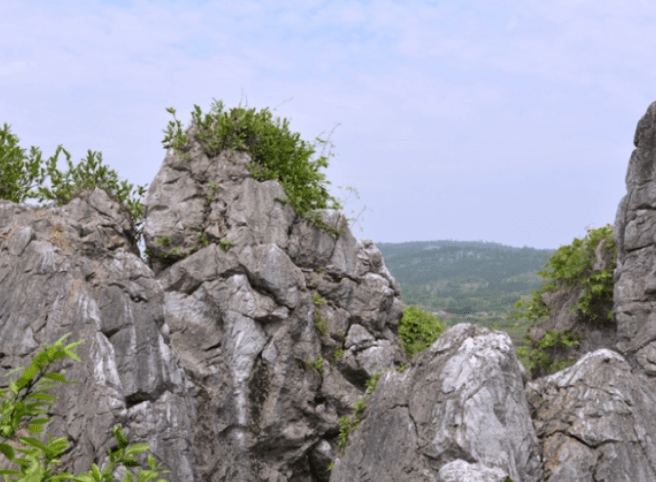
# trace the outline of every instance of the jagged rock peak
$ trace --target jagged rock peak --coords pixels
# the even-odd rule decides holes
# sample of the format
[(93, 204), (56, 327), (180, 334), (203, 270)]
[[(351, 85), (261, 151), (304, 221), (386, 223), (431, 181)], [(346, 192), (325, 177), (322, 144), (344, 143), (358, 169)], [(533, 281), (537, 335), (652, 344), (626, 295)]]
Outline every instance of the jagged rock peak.
[(122, 424), (131, 443), (148, 443), (150, 450), (137, 456), (144, 468), (148, 452), (173, 473), (165, 477), (172, 482), (213, 481), (326, 481), (340, 430), (339, 417), (353, 413), (353, 402), (365, 392), (365, 383), (375, 372), (407, 363), (397, 332), (402, 313), (399, 285), (386, 268), (379, 250), (370, 240), (355, 240), (340, 212), (321, 212), (324, 223), (343, 229), (338, 239), (300, 218), (291, 207), (275, 199), (286, 195), (277, 181), (258, 182), (247, 172), (248, 154), (222, 152), (210, 159), (195, 143), (189, 161), (181, 162), (171, 149), (146, 196), (144, 233), (152, 268), (141, 259), (132, 242), (131, 224), (100, 188), (65, 205), (46, 209), (0, 202), (0, 375), (29, 361), (44, 346), (72, 330), (71, 340), (85, 339), (78, 352), (83, 364), (68, 361), (60, 371), (69, 379), (79, 381), (74, 390), (59, 386), (52, 393), (59, 398), (41, 439), (47, 440), (46, 433), (72, 438), (72, 450), (62, 457), (61, 469), (78, 474), (95, 463), (107, 464), (106, 447), (113, 443), (113, 425)]

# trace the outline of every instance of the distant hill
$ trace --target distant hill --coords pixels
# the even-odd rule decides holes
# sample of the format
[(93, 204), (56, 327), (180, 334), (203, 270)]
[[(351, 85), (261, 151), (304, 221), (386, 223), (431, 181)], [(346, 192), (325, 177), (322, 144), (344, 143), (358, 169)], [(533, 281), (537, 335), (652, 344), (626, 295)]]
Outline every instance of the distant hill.
[(505, 316), (513, 310), (512, 305), (522, 297), (529, 298), (532, 291), (541, 287), (546, 281), (537, 275), (557, 249), (548, 250), (525, 247), (519, 248), (492, 242), (473, 241), (437, 240), (433, 241), (417, 241), (398, 243), (375, 243), (383, 255), (386, 266), (401, 285), (401, 298), (405, 306), (415, 305), (421, 309), (433, 313), (448, 326), (464, 321), (496, 326), (509, 332), (518, 345), (522, 329), (527, 328), (521, 324), (505, 322)]

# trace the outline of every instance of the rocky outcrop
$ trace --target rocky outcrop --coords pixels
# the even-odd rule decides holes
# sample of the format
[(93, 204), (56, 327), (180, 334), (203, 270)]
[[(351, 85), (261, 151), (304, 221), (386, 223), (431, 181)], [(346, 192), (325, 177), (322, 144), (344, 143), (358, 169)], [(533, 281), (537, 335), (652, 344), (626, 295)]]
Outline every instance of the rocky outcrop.
[[(321, 214), (325, 223), (343, 230), (338, 239), (301, 219), (290, 206), (280, 203), (285, 193), (277, 181), (256, 182), (247, 171), (249, 155), (225, 151), (210, 160), (196, 144), (184, 163), (170, 150), (146, 197), (144, 235), (152, 270), (136, 252), (130, 225), (104, 191), (97, 188), (60, 207), (52, 205), (46, 209), (0, 201), (0, 375), (17, 366), (26, 366), (42, 347), (72, 330), (71, 341), (86, 340), (78, 352), (83, 363), (66, 362), (61, 372), (79, 382), (74, 391), (64, 385), (51, 392), (60, 399), (52, 408), (53, 420), (43, 431), (71, 438), (71, 451), (62, 457), (61, 468), (78, 474), (95, 462), (102, 467), (107, 461), (105, 447), (114, 442), (112, 426), (122, 424), (131, 443), (147, 442), (157, 461), (170, 470), (170, 481), (296, 481), (327, 480), (339, 430), (338, 417), (352, 413), (354, 400), (365, 391), (365, 381), (375, 372), (407, 362), (396, 332), (402, 313), (399, 286), (385, 266), (380, 253), (371, 241), (354, 239), (341, 213), (325, 211)], [(144, 468), (147, 453), (138, 454)]]
[[(42, 210), (29, 205), (0, 201), (0, 380), (4, 387), (8, 385), (7, 372), (18, 366), (27, 366), (46, 343), (51, 344), (67, 332), (72, 332), (71, 339), (86, 341), (76, 349), (83, 364), (67, 360), (60, 371), (69, 379), (78, 381), (74, 388), (60, 384), (49, 392), (60, 399), (50, 410), (52, 420), (44, 429), (55, 436), (67, 436), (71, 442), (70, 451), (62, 457), (64, 469), (78, 474), (89, 469), (92, 462), (105, 465), (108, 459), (105, 449), (116, 445), (111, 429), (114, 424), (123, 424), (130, 439), (148, 439), (158, 461), (176, 462), (178, 480), (193, 480), (193, 401), (186, 392), (187, 377), (174, 358), (165, 325), (163, 291), (149, 269), (127, 241), (126, 230), (130, 229), (130, 222), (118, 211), (118, 205), (98, 188), (61, 207), (52, 206)], [(16, 467), (2, 460), (4, 469)], [(46, 441), (45, 432), (37, 437)]]
[(526, 395), (531, 408), (533, 423), (542, 448), (544, 476), (544, 482), (605, 481), (646, 481), (656, 480), (656, 442), (653, 436), (656, 432), (656, 397), (639, 374), (634, 374), (627, 360), (615, 351), (607, 349), (601, 349), (587, 354), (570, 368), (527, 384)]
[(489, 330), (478, 325), (459, 324), (447, 331), (428, 349), (418, 355), (409, 369), (402, 373), (391, 371), (382, 375), (364, 413), (360, 429), (351, 433), (349, 446), (344, 458), (336, 462), (330, 482), (348, 482), (353, 480), (425, 482), (477, 480), (495, 482), (504, 482), (508, 476), (517, 481), (529, 482), (542, 480), (540, 451), (523, 390), (526, 375), (515, 357), (512, 341), (506, 333)]
[(351, 433), (349, 446), (344, 457), (336, 462), (330, 482), (363, 481), (447, 482), (497, 482), (518, 481), (570, 482), (601, 480), (614, 481), (625, 480), (646, 482), (656, 479), (656, 397), (640, 374), (634, 373), (625, 358), (614, 350), (602, 349), (587, 353), (572, 367), (525, 384), (526, 375), (515, 358), (511, 340), (506, 333), (491, 331), (478, 325), (460, 324), (450, 329), (430, 348), (418, 355), (411, 368), (402, 373), (392, 371), (383, 374), (363, 414), (359, 429)]
[[(355, 240), (340, 212), (320, 211), (325, 230), (312, 225), (284, 203), (285, 193), (278, 181), (257, 181), (248, 173), (249, 155), (224, 151), (210, 159), (193, 137), (186, 162), (170, 150), (146, 196), (144, 236), (150, 262), (143, 262), (136, 247), (134, 225), (102, 189), (86, 190), (66, 205), (39, 208), (0, 200), (0, 388), (8, 387), (7, 371), (28, 364), (42, 348), (72, 331), (69, 341), (86, 340), (76, 350), (83, 364), (65, 358), (58, 370), (78, 385), (57, 385), (50, 393), (59, 398), (48, 414), (52, 419), (39, 438), (67, 436), (71, 444), (58, 469), (80, 474), (94, 462), (104, 469), (108, 461), (106, 447), (114, 448), (113, 425), (122, 425), (131, 443), (149, 443), (150, 450), (137, 456), (143, 468), (149, 453), (170, 473), (164, 477), (172, 482), (352, 482), (505, 482), (656, 481), (655, 410), (656, 330), (652, 313), (656, 298), (654, 256), (656, 193), (652, 174), (656, 142), (656, 102), (639, 123), (627, 179), (628, 193), (620, 204), (614, 232), (617, 249), (613, 306), (617, 325), (597, 326), (568, 309), (581, 297), (580, 288), (569, 288), (543, 297), (553, 314), (530, 334), (538, 339), (547, 331), (571, 331), (583, 337), (575, 351), (553, 353), (553, 359), (579, 358), (574, 367), (532, 380), (517, 359), (508, 334), (462, 323), (450, 329), (408, 365), (397, 332), (403, 313), (399, 286), (385, 266), (380, 252), (370, 240)], [(592, 272), (610, 269), (613, 260), (607, 245), (598, 244)], [(362, 415), (343, 452), (344, 416)], [(609, 304), (593, 304), (590, 310), (605, 322)], [(380, 374), (373, 394), (366, 388)], [(1, 458), (2, 468), (16, 468)], [(123, 478), (122, 466), (113, 474)]]
[(626, 177), (627, 193), (620, 202), (615, 223), (614, 236), (618, 249), (614, 285), (615, 315), (618, 323), (617, 336), (617, 349), (626, 356), (629, 363), (647, 376), (652, 389), (656, 392), (656, 320), (654, 316), (656, 304), (656, 267), (654, 263), (656, 246), (656, 180), (654, 176), (654, 167), (656, 163), (656, 103), (652, 103), (638, 124), (634, 140), (636, 148), (631, 156)]

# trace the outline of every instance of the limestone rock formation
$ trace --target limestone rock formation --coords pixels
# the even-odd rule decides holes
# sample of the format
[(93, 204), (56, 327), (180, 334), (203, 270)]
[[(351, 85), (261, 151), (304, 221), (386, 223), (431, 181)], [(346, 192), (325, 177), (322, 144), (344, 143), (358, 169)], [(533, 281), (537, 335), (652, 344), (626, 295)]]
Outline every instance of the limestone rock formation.
[(540, 452), (524, 393), (525, 376), (515, 356), (512, 341), (506, 333), (489, 330), (478, 325), (459, 324), (447, 331), (429, 348), (416, 357), (411, 368), (402, 373), (394, 371), (384, 373), (368, 403), (360, 429), (351, 433), (349, 446), (343, 459), (337, 461), (330, 482), (346, 482), (354, 480), (423, 482), (484, 480), (494, 482), (504, 482), (508, 476), (517, 481), (529, 482), (542, 480)]
[[(72, 330), (70, 341), (86, 340), (78, 352), (84, 364), (67, 361), (60, 372), (79, 383), (74, 390), (62, 385), (51, 392), (60, 399), (52, 409), (53, 419), (43, 432), (72, 439), (71, 451), (62, 457), (62, 469), (78, 474), (95, 462), (102, 467), (108, 461), (104, 448), (114, 442), (112, 426), (122, 424), (131, 443), (147, 442), (157, 461), (172, 471), (169, 481), (328, 481), (328, 465), (334, 457), (340, 417), (351, 413), (354, 400), (365, 391), (365, 381), (375, 372), (407, 362), (396, 331), (402, 312), (399, 286), (385, 266), (379, 251), (371, 241), (354, 239), (342, 213), (323, 211), (323, 221), (344, 233), (337, 239), (299, 217), (290, 206), (281, 204), (285, 192), (276, 181), (256, 182), (247, 172), (248, 154), (224, 152), (210, 160), (197, 143), (185, 163), (170, 150), (146, 197), (144, 235), (153, 269), (138, 256), (130, 224), (103, 190), (96, 188), (62, 207), (43, 208), (0, 201), (0, 375), (17, 366), (26, 366), (42, 347)], [(138, 454), (144, 468), (147, 453)]]
[[(115, 443), (111, 429), (114, 424), (126, 425), (126, 436), (134, 439), (147, 438), (155, 449), (156, 458), (161, 461), (176, 461), (178, 480), (192, 480), (192, 416), (194, 408), (185, 385), (187, 377), (173, 357), (164, 323), (164, 295), (158, 282), (127, 240), (131, 225), (104, 191), (97, 188), (62, 207), (51, 206), (42, 210), (30, 205), (0, 201), (0, 381), (5, 388), (9, 380), (2, 375), (18, 366), (27, 366), (46, 343), (51, 344), (67, 332), (73, 332), (71, 339), (86, 341), (76, 350), (84, 364), (66, 360), (61, 366), (66, 378), (79, 381), (72, 390), (68, 385), (57, 385), (50, 393), (60, 399), (51, 409), (52, 420), (44, 429), (55, 436), (67, 436), (72, 442), (69, 453), (62, 457), (64, 469), (76, 474), (89, 469), (93, 461), (102, 466), (108, 459), (105, 449)], [(16, 467), (4, 460), (3, 468)], [(46, 441), (45, 431), (39, 438)]]
[(653, 436), (656, 431), (656, 397), (640, 375), (633, 373), (629, 364), (618, 352), (608, 349), (601, 349), (587, 354), (570, 368), (527, 384), (526, 393), (531, 409), (533, 421), (541, 446), (544, 462), (544, 482), (602, 481), (646, 481), (656, 480), (656, 441)]
[[(655, 224), (656, 102), (639, 123), (627, 177), (627, 193), (619, 207), (614, 232), (618, 252), (614, 291), (615, 324), (596, 329), (568, 309), (581, 295), (574, 289), (546, 297), (554, 315), (533, 331), (580, 329), (586, 341), (575, 351), (555, 355), (580, 357), (574, 367), (530, 381), (507, 334), (464, 323), (452, 328), (408, 364), (397, 333), (403, 313), (399, 287), (372, 241), (354, 239), (341, 213), (321, 211), (323, 224), (342, 233), (339, 238), (301, 218), (285, 200), (285, 191), (277, 181), (257, 181), (248, 173), (249, 154), (223, 151), (210, 159), (192, 135), (189, 161), (169, 150), (145, 200), (144, 240), (148, 249), (148, 265), (139, 255), (132, 223), (102, 189), (87, 190), (64, 206), (37, 207), (0, 200), (0, 389), (9, 386), (4, 374), (18, 366), (26, 366), (43, 347), (71, 331), (69, 341), (86, 340), (76, 351), (84, 363), (65, 359), (57, 369), (78, 385), (57, 385), (50, 393), (59, 399), (48, 411), (52, 420), (36, 438), (67, 436), (71, 444), (58, 469), (80, 474), (95, 462), (103, 469), (109, 460), (105, 448), (114, 446), (112, 427), (120, 423), (131, 443), (148, 443), (150, 450), (137, 456), (143, 468), (149, 453), (171, 473), (163, 477), (172, 482), (503, 482), (656, 481), (656, 327)], [(353, 415), (357, 399), (366, 405), (342, 455), (340, 448), (340, 417)], [(603, 245), (599, 245), (593, 270), (607, 269), (614, 262)], [(377, 388), (369, 395), (366, 381), (380, 373)], [(604, 318), (610, 306), (592, 307)], [(2, 468), (17, 467), (0, 458)], [(124, 476), (120, 466), (113, 475)]]
[(615, 315), (618, 322), (617, 341), (617, 349), (626, 356), (629, 363), (647, 376), (652, 389), (656, 391), (656, 276), (655, 254), (656, 246), (656, 181), (654, 169), (656, 162), (656, 102), (650, 105), (646, 113), (638, 124), (634, 139), (635, 149), (631, 156), (626, 177), (627, 193), (621, 201), (616, 216), (614, 235), (618, 250), (614, 289)]

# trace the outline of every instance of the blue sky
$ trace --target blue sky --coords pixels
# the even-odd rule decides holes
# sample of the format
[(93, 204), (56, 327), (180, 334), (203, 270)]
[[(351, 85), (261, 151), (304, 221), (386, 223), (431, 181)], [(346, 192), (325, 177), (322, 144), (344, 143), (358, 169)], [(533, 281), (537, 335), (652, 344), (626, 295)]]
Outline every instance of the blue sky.
[(89, 150), (102, 152), (104, 162), (133, 184), (150, 184), (166, 155), (161, 142), (171, 115), (164, 109), (174, 106), (177, 118), (187, 126), (195, 103), (207, 113), (214, 99), (222, 100), (227, 108), (247, 105), (290, 120), (290, 130), (309, 142), (329, 136), (335, 147), (326, 174), (332, 196), (347, 199), (346, 185), (356, 187), (362, 199), (351, 196), (346, 203), (346, 214), (366, 208), (352, 228), (355, 236), (381, 242), (425, 241), (443, 239), (493, 241), (509, 245), (554, 249), (584, 235), (586, 225), (595, 228), (614, 222), (617, 207), (626, 190), (624, 182), (637, 122), (656, 98), (656, 2), (634, 0), (472, 1), (245, 1), (39, 1), (1, 0), (0, 11), (0, 126), (6, 122), (28, 152), (31, 145), (39, 147), (47, 159), (61, 143), (76, 164)]

